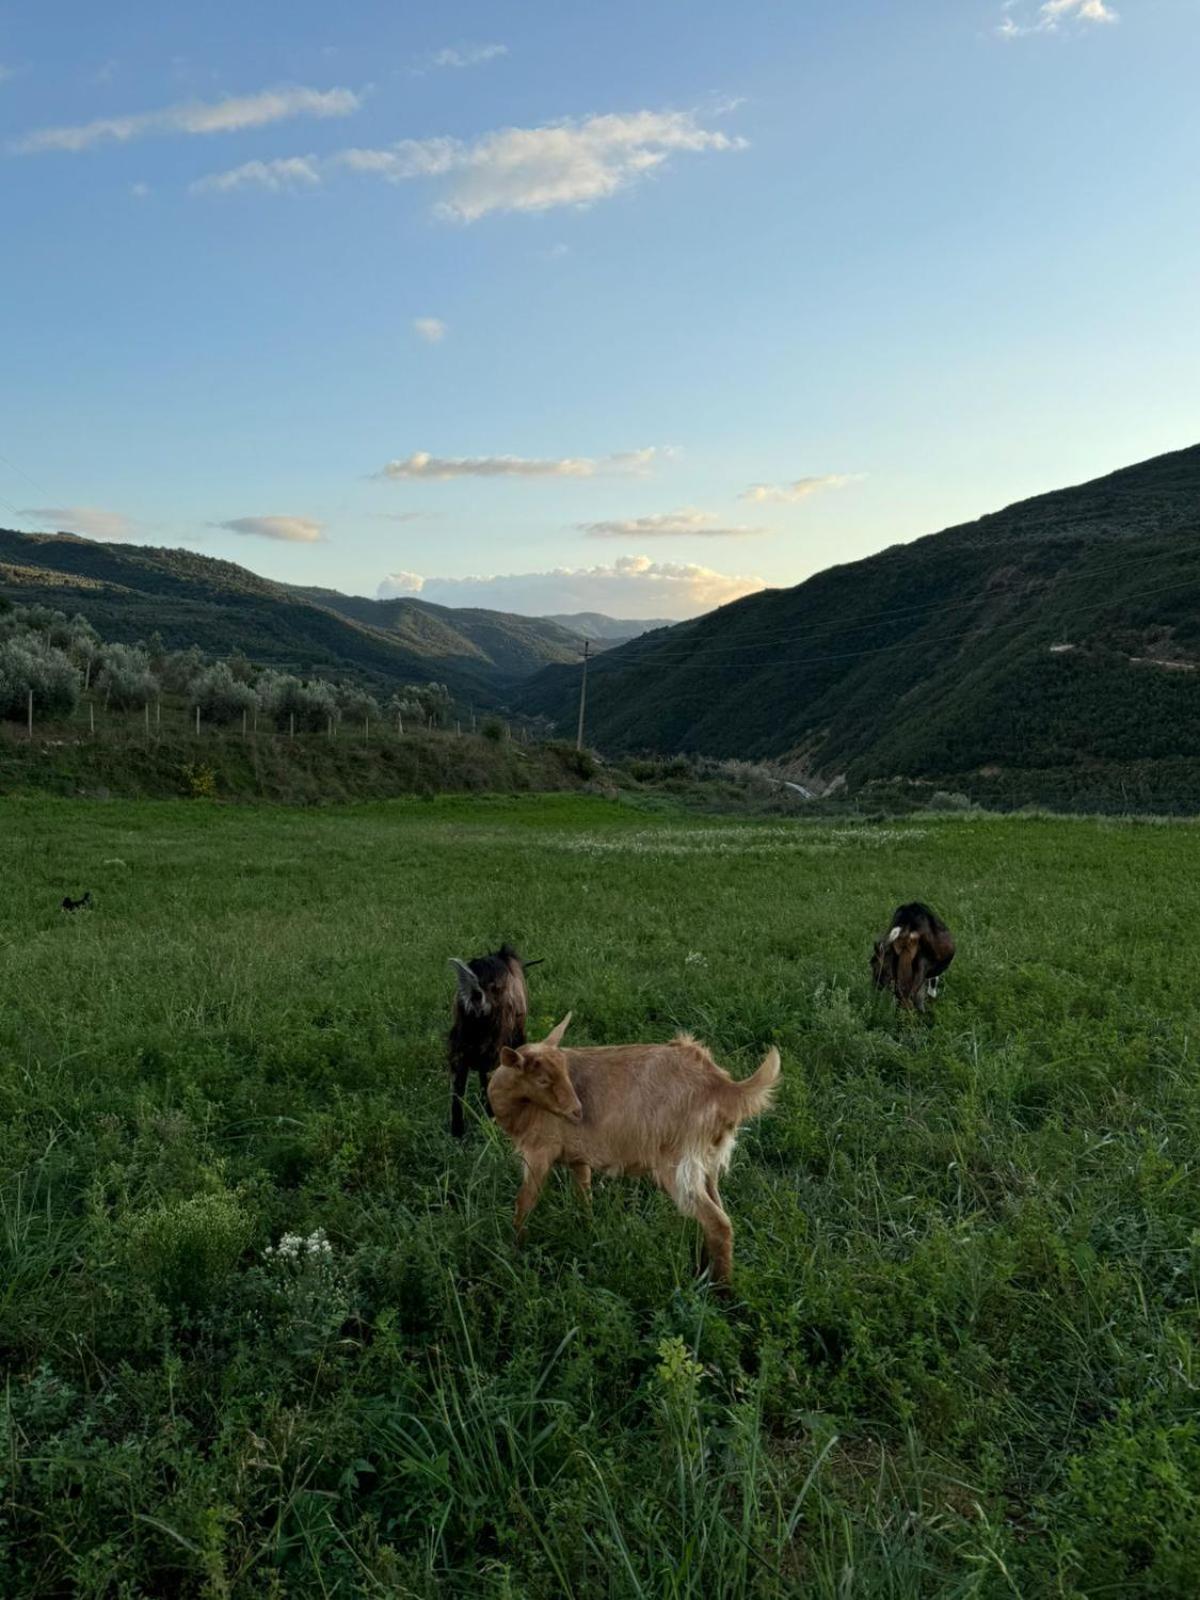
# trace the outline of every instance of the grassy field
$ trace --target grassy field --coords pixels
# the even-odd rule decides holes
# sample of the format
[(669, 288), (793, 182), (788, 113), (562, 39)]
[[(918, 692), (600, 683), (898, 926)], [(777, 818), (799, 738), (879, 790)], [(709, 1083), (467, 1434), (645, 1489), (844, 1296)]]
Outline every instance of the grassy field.
[[(0, 801), (0, 1356), (8, 1372), (0, 1470), (0, 1594), (16, 1596), (332, 1596), (637, 1597), (1193, 1596), (1200, 1587), (1198, 938), (1200, 829), (969, 815), (878, 824), (717, 821), (571, 795), (295, 811), (187, 802)], [(785, 1073), (777, 1111), (746, 1129), (724, 1194), (737, 1229), (734, 1292), (725, 1303), (697, 1278), (696, 1231), (648, 1186), (599, 1185), (590, 1224), (565, 1181), (550, 1184), (519, 1255), (509, 1235), (517, 1173), (500, 1136), (477, 1121), (460, 1147), (448, 1138), (443, 1051), (452, 981), (447, 963), (505, 938), (546, 963), (531, 975), (533, 1031), (573, 1008), (575, 1042), (658, 1039), (690, 1027), (739, 1075), (777, 1041)], [(920, 895), (941, 909), (961, 949), (933, 1020), (898, 1016), (867, 988), (868, 945), (897, 901)], [(66, 918), (58, 899), (87, 889), (96, 910)]]

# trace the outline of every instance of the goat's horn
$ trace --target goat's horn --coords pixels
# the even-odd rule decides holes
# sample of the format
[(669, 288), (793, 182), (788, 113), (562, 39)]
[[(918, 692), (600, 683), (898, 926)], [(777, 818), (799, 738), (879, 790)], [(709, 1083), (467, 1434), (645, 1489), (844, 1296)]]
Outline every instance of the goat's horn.
[(477, 976), (467, 964), (458, 958), (451, 957), (448, 962), (457, 970), (460, 984), (464, 983), (476, 991), (482, 991), (482, 986)]
[(568, 1012), (545, 1039), (544, 1043), (552, 1047), (558, 1047), (572, 1017), (572, 1013)]

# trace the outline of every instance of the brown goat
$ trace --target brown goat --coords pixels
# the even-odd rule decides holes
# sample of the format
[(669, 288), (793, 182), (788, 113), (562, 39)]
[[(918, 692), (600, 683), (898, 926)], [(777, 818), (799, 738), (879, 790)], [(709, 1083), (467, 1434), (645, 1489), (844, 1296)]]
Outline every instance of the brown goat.
[(889, 932), (876, 942), (871, 959), (872, 976), (877, 988), (891, 988), (900, 1008), (924, 1010), (927, 999), (937, 999), (940, 978), (954, 959), (956, 945), (947, 927), (926, 904), (913, 902), (901, 906), (894, 912)]
[(488, 1077), (497, 1064), (502, 1047), (523, 1044), (528, 1005), (525, 971), (539, 962), (524, 962), (514, 949), (505, 943), (497, 952), (467, 961), (450, 958), (459, 978), (448, 1045), (452, 1088), (451, 1134), (460, 1139), (464, 1131), (463, 1097), (470, 1071), (477, 1071), (485, 1103)]
[(719, 1067), (703, 1045), (685, 1034), (667, 1044), (561, 1049), (570, 1014), (540, 1043), (504, 1049), (487, 1088), (494, 1115), (522, 1158), (525, 1176), (514, 1208), (518, 1238), (553, 1164), (569, 1165), (582, 1193), (589, 1195), (592, 1173), (650, 1177), (668, 1194), (682, 1214), (696, 1217), (703, 1232), (714, 1279), (726, 1283), (731, 1275), (733, 1230), (716, 1184), (732, 1157), (738, 1126), (768, 1108), (780, 1073), (780, 1056), (772, 1046), (753, 1076), (738, 1083)]

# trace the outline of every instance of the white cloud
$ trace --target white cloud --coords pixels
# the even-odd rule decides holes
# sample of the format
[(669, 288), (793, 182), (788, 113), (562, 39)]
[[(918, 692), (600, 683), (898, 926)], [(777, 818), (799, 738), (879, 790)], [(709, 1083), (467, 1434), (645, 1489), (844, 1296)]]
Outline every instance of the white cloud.
[(432, 66), (442, 68), (463, 68), (484, 63), (507, 55), (509, 51), (506, 45), (494, 43), (454, 48), (445, 48), (435, 53), (430, 59)]
[(759, 503), (797, 503), (819, 492), (841, 488), (857, 480), (855, 475), (827, 474), (829, 475), (804, 477), (782, 485), (752, 484), (740, 495), (739, 499)]
[(147, 183), (138, 181), (130, 184), (129, 191), (134, 198), (143, 199), (149, 196), (151, 192), (150, 186)]
[(27, 508), (22, 515), (53, 527), (57, 531), (69, 532), (105, 541), (123, 540), (134, 536), (134, 524), (130, 519), (121, 514), (89, 506)]
[(577, 529), (590, 537), (637, 539), (644, 537), (702, 536), (707, 537), (744, 537), (757, 535), (767, 531), (760, 527), (722, 524), (716, 514), (692, 508), (685, 508), (677, 512), (648, 515), (630, 519), (600, 521), (576, 524)]
[(418, 317), (413, 320), (413, 329), (417, 336), (428, 343), (436, 343), (441, 341), (447, 333), (447, 324), (439, 318), (433, 317)]
[(1119, 21), (1119, 13), (1105, 0), (1044, 0), (1035, 8), (1023, 7), (1019, 0), (1005, 0), (1003, 7), (1004, 15), (996, 30), (1002, 37), (1010, 38), (1061, 32), (1065, 26), (1073, 24), (1111, 24)]
[(382, 479), (444, 481), (459, 478), (543, 478), (554, 477), (585, 478), (602, 474), (639, 475), (648, 470), (659, 451), (656, 446), (599, 458), (526, 458), (508, 455), (480, 457), (439, 458), (425, 451), (415, 452), (407, 458), (390, 460), (375, 476)]
[(105, 141), (125, 142), (148, 136), (166, 134), (205, 134), (241, 131), (299, 117), (331, 118), (348, 115), (361, 107), (362, 96), (343, 87), (324, 91), (301, 86), (268, 89), (251, 95), (208, 102), (190, 101), (151, 112), (93, 120), (89, 123), (40, 129), (17, 141), (13, 148), (22, 154), (54, 150), (78, 152)]
[(458, 578), (426, 577), (405, 570), (388, 575), (378, 587), (379, 598), (418, 594), (425, 599), (449, 606), (474, 606), (537, 615), (596, 610), (621, 617), (640, 618), (667, 616), (678, 619), (695, 616), (765, 587), (759, 578), (727, 575), (700, 565), (657, 562), (644, 555), (621, 557), (610, 565), (527, 573)]
[[(469, 223), (496, 212), (535, 213), (561, 206), (581, 207), (612, 196), (664, 164), (674, 154), (743, 150), (746, 140), (701, 125), (695, 112), (642, 112), (604, 115), (528, 128), (508, 128), (490, 132), (471, 142), (445, 137), (400, 141), (385, 148), (350, 148), (316, 164), (311, 157), (300, 158), (321, 179), (340, 169), (396, 183), (419, 179), (445, 179), (434, 213), (443, 219)], [(268, 189), (281, 186), (271, 178), (275, 163), (253, 164), (199, 181), (195, 189), (223, 190), (256, 181)]]
[(242, 517), (212, 525), (218, 529), (245, 536), (260, 537), (278, 541), (297, 543), (310, 543), (323, 541), (323, 523), (304, 517), (275, 515)]
[(252, 160), (236, 168), (197, 180), (190, 187), (192, 192), (228, 192), (244, 188), (263, 188), (277, 192), (289, 189), (313, 188), (321, 183), (316, 157), (308, 156), (283, 158), (268, 161)]

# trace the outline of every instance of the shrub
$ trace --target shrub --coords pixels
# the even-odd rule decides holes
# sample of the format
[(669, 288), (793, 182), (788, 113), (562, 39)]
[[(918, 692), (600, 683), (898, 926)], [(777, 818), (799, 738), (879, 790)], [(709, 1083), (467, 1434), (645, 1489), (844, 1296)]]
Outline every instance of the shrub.
[(66, 655), (35, 633), (26, 633), (0, 639), (0, 717), (22, 719), (27, 715), (29, 692), (33, 692), (35, 717), (67, 716), (77, 702), (81, 685), (80, 674)]
[(251, 1221), (235, 1195), (217, 1192), (175, 1200), (137, 1218), (129, 1238), (129, 1253), (133, 1269), (164, 1304), (173, 1307), (199, 1308), (209, 1302), (232, 1271), (250, 1239)]
[(498, 744), (503, 742), (507, 736), (504, 724), (499, 718), (489, 717), (482, 724), (480, 730), (482, 737)]
[(198, 675), (191, 685), (190, 694), (205, 721), (220, 724), (238, 722), (244, 713), (254, 709), (258, 702), (254, 688), (236, 678), (228, 663), (217, 662)]
[(119, 709), (141, 708), (160, 693), (160, 685), (151, 670), (147, 653), (138, 647), (119, 644), (109, 644), (104, 647), (95, 681), (97, 689), (104, 693), (107, 704)]
[(185, 764), (181, 769), (186, 793), (190, 798), (201, 799), (215, 798), (217, 788), (216, 775), (212, 767), (205, 762)]
[(332, 685), (320, 680), (305, 682), (289, 674), (265, 673), (258, 683), (259, 704), (273, 720), (277, 730), (288, 731), (294, 716), (296, 731), (320, 732), (325, 730), (331, 717), (336, 717), (338, 712), (336, 693)]

